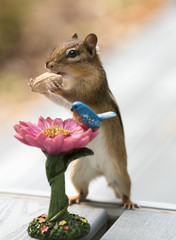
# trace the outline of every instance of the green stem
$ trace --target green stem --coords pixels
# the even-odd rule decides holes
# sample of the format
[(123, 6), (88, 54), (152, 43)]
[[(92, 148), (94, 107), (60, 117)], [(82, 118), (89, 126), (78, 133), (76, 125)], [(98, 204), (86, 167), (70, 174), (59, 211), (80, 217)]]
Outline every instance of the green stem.
[(51, 186), (51, 190), (50, 203), (48, 213), (47, 220), (52, 221), (65, 219), (65, 220), (69, 218), (69, 214), (67, 210), (68, 204), (68, 198), (65, 193), (65, 178), (64, 173), (66, 169), (64, 160), (64, 156), (65, 155), (62, 154), (58, 155), (47, 155), (46, 166), (46, 174), (49, 182)]
[(67, 210), (68, 206), (68, 198), (65, 193), (65, 178), (64, 173), (66, 170), (70, 162), (78, 158), (90, 155), (94, 154), (93, 153), (90, 149), (86, 148), (82, 148), (77, 150), (66, 153), (64, 153), (57, 155), (50, 155), (46, 153), (44, 154), (47, 156), (46, 165), (46, 173), (48, 181), (51, 187), (51, 193), (49, 209), (48, 213), (47, 220), (51, 221), (62, 220), (69, 220), (70, 216)]
[(69, 216), (69, 214), (67, 210), (68, 204), (68, 198), (66, 194), (65, 193), (65, 181), (64, 172), (63, 172), (58, 175), (58, 176), (51, 184), (51, 193), (50, 202), (47, 219), (51, 221), (54, 221), (60, 219), (60, 220), (65, 219), (63, 220), (68, 220)]

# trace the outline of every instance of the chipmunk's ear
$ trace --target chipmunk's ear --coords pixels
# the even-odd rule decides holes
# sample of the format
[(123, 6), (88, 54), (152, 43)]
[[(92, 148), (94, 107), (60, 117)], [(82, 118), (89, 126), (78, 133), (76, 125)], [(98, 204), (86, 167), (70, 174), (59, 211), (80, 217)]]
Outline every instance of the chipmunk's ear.
[(88, 35), (87, 35), (84, 41), (84, 45), (86, 46), (89, 51), (92, 51), (96, 46), (98, 39), (96, 35), (92, 33)]
[(74, 33), (71, 38), (74, 39), (78, 39), (78, 34), (76, 33)]

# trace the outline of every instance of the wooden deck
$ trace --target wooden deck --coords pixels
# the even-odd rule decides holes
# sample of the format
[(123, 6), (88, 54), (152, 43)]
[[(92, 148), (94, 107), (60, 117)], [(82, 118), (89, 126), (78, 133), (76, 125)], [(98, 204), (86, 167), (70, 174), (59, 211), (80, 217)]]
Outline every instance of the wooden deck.
[[(117, 204), (90, 202), (83, 202), (82, 204), (69, 207), (69, 211), (80, 215), (86, 217), (91, 226), (91, 230), (89, 234), (79, 240), (100, 240), (98, 239), (107, 240), (142, 240), (140, 239), (149, 240), (175, 240), (176, 232), (176, 205), (165, 205), (163, 209), (160, 203), (152, 207), (152, 202), (151, 204), (143, 202), (140, 209), (132, 210), (124, 210)], [(27, 229), (28, 225), (33, 219), (35, 217), (43, 213), (47, 213), (49, 202), (49, 198), (45, 197), (0, 193), (0, 218), (1, 240), (28, 240), (33, 239), (28, 236)]]

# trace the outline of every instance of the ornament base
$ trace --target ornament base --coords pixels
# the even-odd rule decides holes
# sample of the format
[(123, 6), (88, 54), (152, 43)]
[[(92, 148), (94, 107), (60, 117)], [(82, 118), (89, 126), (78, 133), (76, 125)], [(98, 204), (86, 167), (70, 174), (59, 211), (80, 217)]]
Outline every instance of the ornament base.
[(64, 220), (64, 219), (52, 222), (47, 220), (47, 214), (43, 214), (33, 219), (33, 221), (29, 224), (28, 229), (28, 234), (33, 238), (47, 240), (69, 240), (78, 239), (88, 234), (90, 230), (90, 225), (86, 219), (75, 214), (70, 214), (70, 219), (68, 220)]

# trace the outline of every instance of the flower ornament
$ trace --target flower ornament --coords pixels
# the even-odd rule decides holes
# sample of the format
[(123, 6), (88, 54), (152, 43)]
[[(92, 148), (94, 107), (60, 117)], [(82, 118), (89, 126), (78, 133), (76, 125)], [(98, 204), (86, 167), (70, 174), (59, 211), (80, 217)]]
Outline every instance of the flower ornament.
[(20, 141), (25, 144), (32, 146), (37, 147), (41, 149), (49, 154), (54, 155), (68, 152), (75, 149), (79, 149), (84, 147), (97, 136), (99, 130), (92, 130), (91, 128), (85, 129), (79, 125), (72, 119), (68, 119), (64, 121), (60, 118), (52, 119), (49, 117), (45, 119), (43, 117), (39, 117), (38, 124), (36, 124), (29, 122), (20, 121), (19, 124), (13, 125), (16, 132), (15, 137)]
[(14, 136), (21, 142), (27, 145), (39, 148), (44, 152), (47, 158), (45, 166), (47, 179), (51, 187), (51, 194), (48, 214), (43, 214), (33, 219), (28, 228), (28, 232), (31, 237), (42, 239), (55, 240), (61, 234), (64, 229), (65, 239), (77, 239), (87, 234), (90, 230), (90, 226), (86, 219), (80, 217), (80, 218), (68, 212), (68, 198), (65, 192), (65, 178), (64, 174), (69, 164), (73, 161), (79, 158), (91, 155), (93, 155), (93, 151), (84, 147), (98, 135), (98, 129), (84, 128), (80, 125), (75, 120), (70, 118), (64, 121), (60, 118), (53, 119), (49, 117), (45, 119), (40, 116), (37, 124), (29, 122), (19, 121), (19, 124), (13, 125), (16, 132)]

